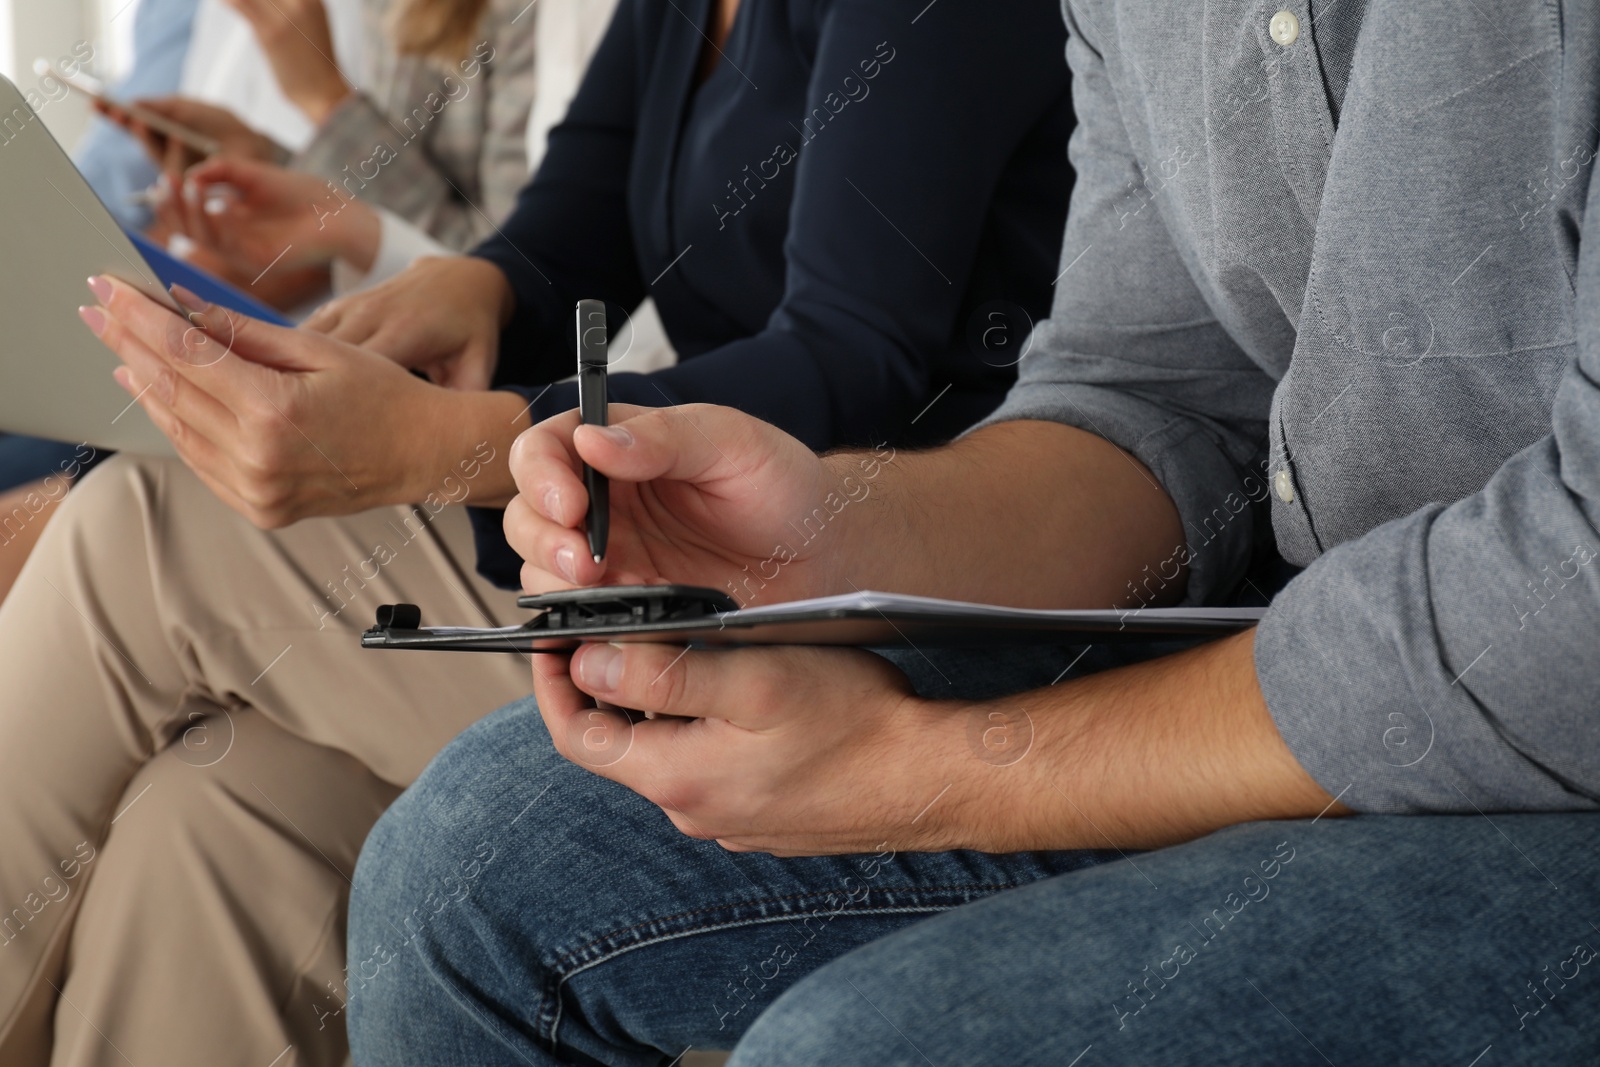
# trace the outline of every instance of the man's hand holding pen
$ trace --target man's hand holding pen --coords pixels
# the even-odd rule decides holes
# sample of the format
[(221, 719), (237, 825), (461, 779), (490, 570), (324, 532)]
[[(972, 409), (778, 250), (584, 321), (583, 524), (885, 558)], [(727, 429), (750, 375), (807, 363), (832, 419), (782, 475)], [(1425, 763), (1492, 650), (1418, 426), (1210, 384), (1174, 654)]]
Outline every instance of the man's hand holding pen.
[[(778, 648), (703, 651), (644, 644), (587, 646), (573, 654), (534, 656), (534, 695), (559, 752), (653, 800), (686, 832), (735, 848), (795, 854), (966, 847), (994, 851), (1168, 844), (1238, 822), (1339, 810), (1290, 755), (1268, 713), (1253, 672), (1253, 630), (1179, 655), (992, 701), (935, 700), (914, 694), (904, 675), (879, 657), (852, 649)], [(898, 460), (865, 503), (843, 510), (826, 537), (804, 541), (794, 528), (843, 483), (860, 456), (818, 457), (798, 441), (752, 416), (713, 406), (648, 409), (618, 406), (608, 427), (583, 425), (575, 410), (525, 431), (512, 449), (511, 468), (519, 493), (506, 512), (507, 539), (524, 560), (523, 583), (530, 592), (592, 585), (674, 582), (726, 589), (785, 543), (797, 548), (762, 589), (768, 603), (869, 587), (958, 596), (1008, 561), (1002, 551), (927, 562), (923, 573), (903, 568), (910, 519), (970, 523), (975, 544), (1018, 539), (1040, 528), (1037, 514), (1002, 522), (984, 504), (995, 483), (1045, 477), (1043, 464), (984, 465), (986, 480), (972, 480), (973, 463), (1002, 443), (1024, 455), (1079, 433), (1053, 424), (1020, 423), (983, 430), (959, 448)], [(1016, 603), (1091, 603), (1115, 596), (1116, 570), (1104, 562), (1099, 568), (1037, 569), (1006, 598)], [(995, 713), (1032, 723), (1030, 757), (1000, 770), (972, 754), (966, 731)], [(588, 504), (581, 473), (585, 462), (611, 481), (611, 534), (605, 559), (594, 563), (582, 529)], [(1099, 513), (1071, 511), (1053, 527), (1102, 522)], [(1150, 533), (1091, 529), (1112, 545)], [(1126, 460), (1089, 451), (1101, 469), (1116, 473)], [(1017, 494), (1049, 512), (1056, 495)], [(654, 716), (637, 723), (613, 707)], [(1096, 486), (1092, 473), (1076, 472), (1081, 485)], [(1126, 492), (1126, 477), (1106, 491)]]
[[(733, 409), (704, 405), (654, 409), (611, 404), (609, 426), (583, 425), (577, 410), (549, 419), (522, 434), (512, 448), (511, 469), (519, 493), (506, 510), (505, 530), (512, 548), (523, 558), (522, 585), (529, 593), (584, 586), (675, 582), (723, 589), (773, 554), (774, 545), (797, 540), (788, 524), (807, 516), (836, 487), (828, 462), (782, 431)], [(800, 548), (769, 586), (773, 600), (796, 599), (849, 589), (830, 567), (839, 545)], [(610, 533), (603, 561), (595, 562), (584, 530), (589, 500), (581, 471), (586, 463), (610, 481)]]
[[(578, 764), (626, 785), (658, 804), (682, 831), (734, 849), (809, 854), (873, 851), (889, 840), (890, 847), (951, 847), (970, 838), (956, 820), (958, 805), (916, 821), (918, 810), (950, 780), (934, 780), (966, 750), (960, 708), (915, 697), (904, 675), (878, 656), (855, 650), (792, 648), (693, 651), (656, 644), (593, 645), (572, 654), (535, 655), (535, 696), (558, 750)], [(585, 585), (677, 582), (723, 588), (773, 556), (774, 545), (799, 541), (790, 523), (798, 523), (838, 488), (845, 457), (823, 460), (786, 433), (733, 409), (702, 405), (652, 410), (615, 404), (607, 427), (584, 424), (576, 410), (532, 427), (514, 445), (510, 464), (520, 492), (505, 513), (507, 538), (524, 559), (523, 586), (531, 592)], [(790, 559), (763, 591), (776, 601), (849, 590), (833, 563), (849, 558), (843, 529)], [(610, 481), (611, 530), (603, 561), (595, 562), (583, 528), (590, 507), (582, 474), (585, 463)], [(890, 774), (881, 758), (886, 747), (923, 749), (924, 758), (896, 761)], [(617, 707), (648, 713), (652, 718), (634, 723)]]

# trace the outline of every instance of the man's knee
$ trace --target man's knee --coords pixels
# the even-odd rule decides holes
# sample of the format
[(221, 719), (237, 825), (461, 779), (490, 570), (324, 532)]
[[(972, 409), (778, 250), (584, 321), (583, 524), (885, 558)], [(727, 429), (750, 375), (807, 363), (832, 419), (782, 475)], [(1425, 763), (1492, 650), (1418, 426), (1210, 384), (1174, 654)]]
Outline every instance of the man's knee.
[(372, 1052), (397, 1033), (452, 1023), (436, 1010), (440, 1005), (483, 1005), (471, 1018), (527, 1012), (527, 1005), (554, 995), (552, 960), (572, 961), (602, 930), (631, 928), (641, 908), (652, 904), (668, 915), (688, 907), (674, 896), (707, 846), (681, 836), (661, 812), (642, 798), (557, 754), (532, 699), (502, 708), (466, 730), (444, 750), (378, 822), (363, 848), (353, 884), (349, 932), (350, 1027), (353, 1046)]
[[(446, 747), (376, 824), (364, 845), (353, 883), (351, 935), (352, 979), (358, 962), (368, 957), (385, 959), (402, 950), (417, 950), (439, 942), (462, 904), (506, 851), (498, 832), (516, 812), (507, 815), (499, 801), (515, 791), (515, 746), (509, 752), (496, 746), (508, 733), (527, 729), (517, 705), (482, 720)], [(517, 722), (507, 722), (507, 711), (517, 715)]]
[[(763, 1012), (743, 1037), (727, 1067), (795, 1067), (828, 1064), (832, 1067), (903, 1062), (911, 1047), (901, 1044), (898, 1050), (893, 1043), (905, 1041), (884, 1020), (895, 1015), (892, 1003), (869, 1003), (861, 989), (881, 987), (881, 980), (873, 978), (874, 967), (864, 962), (858, 953), (833, 961), (799, 981)], [(879, 992), (877, 1001), (887, 1001), (887, 995)]]
[[(487, 930), (503, 929), (508, 913), (537, 929), (538, 917), (522, 907), (507, 913), (507, 899), (537, 879), (529, 873), (530, 858), (548, 856), (541, 835), (548, 822), (539, 802), (561, 769), (531, 700), (506, 707), (475, 724), (444, 749), (376, 824), (363, 847), (352, 885), (348, 950), (348, 977), (352, 1041), (359, 1045), (364, 1026), (378, 1032), (413, 1003), (445, 994), (432, 988), (439, 974), (463, 974), (462, 960), (491, 956), (500, 948), (485, 941)], [(528, 892), (528, 902), (535, 908), (546, 893)]]
[(436, 960), (459, 954), (461, 936), (471, 937), (471, 927), (459, 925), (460, 905), (474, 883), (498, 857), (493, 851), (458, 850), (457, 845), (466, 839), (448, 830), (455, 782), (453, 776), (428, 772), (393, 804), (374, 826), (362, 849), (352, 881), (343, 997), (349, 1008), (346, 1016), (352, 1048), (368, 1047), (363, 1037), (382, 1039), (419, 1003), (444, 998), (444, 991), (431, 989)]

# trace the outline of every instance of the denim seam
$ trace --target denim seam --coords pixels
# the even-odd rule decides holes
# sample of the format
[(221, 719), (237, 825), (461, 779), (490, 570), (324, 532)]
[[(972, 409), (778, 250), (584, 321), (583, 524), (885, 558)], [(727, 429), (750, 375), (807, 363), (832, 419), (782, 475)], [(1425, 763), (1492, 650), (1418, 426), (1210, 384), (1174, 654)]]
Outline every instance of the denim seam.
[[(568, 980), (587, 970), (635, 950), (702, 934), (757, 925), (768, 925), (791, 920), (794, 915), (774, 915), (681, 930), (665, 934), (619, 948), (594, 960), (584, 963), (561, 976), (544, 996), (553, 1007), (553, 1012), (547, 1012), (542, 1005), (536, 1016), (540, 1018), (549, 1017), (547, 1036), (553, 1051), (559, 1048), (559, 1027), (563, 1016), (560, 992)], [(962, 905), (953, 903), (936, 905), (911, 905), (873, 909), (857, 909), (838, 913), (838, 917), (852, 917), (900, 914), (932, 914), (952, 910)], [(996, 887), (996, 893), (1014, 886)]]
[[(654, 918), (606, 933), (570, 950), (560, 950), (552, 954), (556, 965), (552, 969), (560, 972), (564, 961), (573, 960), (582, 953), (606, 941), (652, 925), (753, 905), (769, 904), (808, 899), (819, 899), (849, 891), (842, 889), (829, 890), (761, 898), (751, 898)], [(978, 891), (995, 892), (1017, 887), (1017, 883), (986, 883), (946, 886), (933, 886), (873, 887), (874, 891), (880, 893), (901, 893), (914, 896), (941, 893)]]

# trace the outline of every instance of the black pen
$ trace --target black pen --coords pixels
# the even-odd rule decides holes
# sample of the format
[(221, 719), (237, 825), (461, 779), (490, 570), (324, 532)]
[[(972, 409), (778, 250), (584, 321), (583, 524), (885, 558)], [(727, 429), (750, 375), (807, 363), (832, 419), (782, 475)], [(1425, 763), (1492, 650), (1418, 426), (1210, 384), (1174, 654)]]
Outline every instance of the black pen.
[[(579, 400), (581, 422), (587, 425), (606, 426), (608, 421), (607, 358), (608, 343), (605, 304), (597, 300), (581, 300), (577, 306), (577, 333)], [(584, 474), (589, 500), (586, 523), (588, 542), (594, 561), (599, 564), (605, 556), (609, 525), (609, 485), (607, 477), (584, 464)]]

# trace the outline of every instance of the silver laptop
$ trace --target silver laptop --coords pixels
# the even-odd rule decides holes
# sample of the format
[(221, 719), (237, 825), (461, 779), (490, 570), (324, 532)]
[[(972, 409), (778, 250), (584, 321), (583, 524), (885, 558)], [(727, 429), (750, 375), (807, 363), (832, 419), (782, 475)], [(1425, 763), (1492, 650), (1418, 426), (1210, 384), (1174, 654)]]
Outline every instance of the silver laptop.
[(171, 455), (173, 446), (111, 377), (120, 360), (92, 335), (77, 315), (77, 306), (95, 303), (85, 281), (92, 275), (107, 274), (128, 282), (164, 304), (176, 308), (156, 276), (12, 82), (0, 76), (0, 430), (111, 450)]

